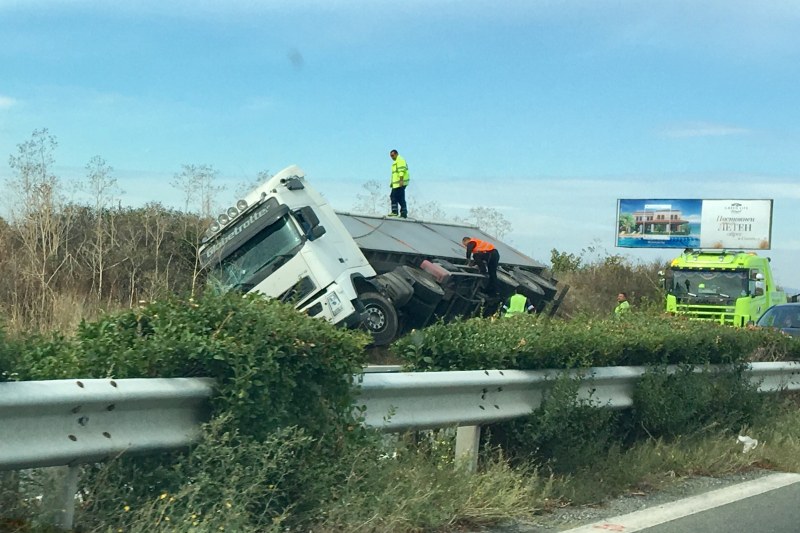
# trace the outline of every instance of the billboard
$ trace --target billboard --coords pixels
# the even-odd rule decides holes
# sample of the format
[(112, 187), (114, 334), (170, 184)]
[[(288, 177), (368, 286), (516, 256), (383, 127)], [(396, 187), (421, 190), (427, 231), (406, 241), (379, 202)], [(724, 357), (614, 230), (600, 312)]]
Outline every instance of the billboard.
[(644, 248), (715, 248), (738, 249), (771, 249), (772, 199), (733, 200), (719, 199), (619, 199), (617, 203), (617, 247)]

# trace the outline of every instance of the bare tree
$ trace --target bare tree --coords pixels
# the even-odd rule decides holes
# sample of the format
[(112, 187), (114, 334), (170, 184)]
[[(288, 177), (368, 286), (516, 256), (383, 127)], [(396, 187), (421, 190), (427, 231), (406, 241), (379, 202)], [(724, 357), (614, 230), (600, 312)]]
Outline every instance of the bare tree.
[(352, 208), (354, 212), (367, 215), (384, 215), (387, 211), (388, 193), (383, 185), (376, 180), (369, 180), (362, 185), (364, 192), (356, 194), (357, 203)]
[[(197, 235), (196, 242), (190, 243), (196, 251), (200, 245), (200, 237), (203, 233), (200, 226), (207, 224), (214, 214), (213, 202), (216, 194), (222, 191), (222, 187), (216, 186), (214, 182), (218, 176), (218, 171), (209, 165), (189, 165), (183, 164), (181, 173), (175, 174), (172, 185), (184, 192), (186, 214), (190, 213), (190, 205), (194, 202), (199, 205), (198, 213), (200, 217), (193, 220), (185, 217), (186, 224), (197, 224), (197, 227), (190, 228), (185, 225), (183, 235)], [(195, 253), (195, 263), (191, 289), (193, 294), (195, 291), (200, 272), (199, 256)]]
[(94, 200), (94, 216), (95, 216), (92, 241), (89, 245), (89, 263), (93, 273), (92, 283), (98, 299), (102, 298), (104, 286), (104, 275), (108, 267), (106, 249), (114, 244), (114, 213), (111, 207), (116, 199), (119, 192), (116, 178), (112, 177), (113, 169), (101, 156), (94, 156), (86, 166), (88, 185), (88, 191)]
[(512, 230), (512, 225), (501, 212), (494, 208), (480, 207), (474, 207), (469, 209), (469, 221), (487, 233), (499, 239), (503, 237)]
[(8, 181), (11, 220), (18, 229), (24, 255), (25, 267), (22, 271), (26, 283), (23, 289), (29, 294), (21, 303), (25, 307), (37, 302), (32, 310), (39, 318), (39, 325), (43, 326), (52, 318), (53, 290), (53, 281), (69, 258), (63, 253), (71, 219), (64, 207), (65, 203), (61, 191), (59, 178), (53, 173), (54, 153), (57, 143), (56, 138), (45, 129), (33, 131), (31, 139), (17, 146), (17, 153), (9, 157), (9, 165), (15, 173)]
[(247, 195), (248, 193), (274, 176), (267, 170), (258, 171), (256, 178), (250, 181), (243, 181), (236, 186), (235, 191), (237, 198), (241, 198)]
[(184, 212), (195, 212), (202, 217), (212, 217), (214, 213), (213, 203), (217, 194), (222, 191), (222, 187), (215, 185), (219, 172), (210, 165), (190, 165), (184, 164), (180, 173), (176, 173), (171, 184), (182, 192), (184, 197)]
[(412, 218), (433, 221), (447, 221), (453, 219), (444, 210), (438, 201), (430, 201), (419, 203), (412, 197), (409, 202), (409, 211)]

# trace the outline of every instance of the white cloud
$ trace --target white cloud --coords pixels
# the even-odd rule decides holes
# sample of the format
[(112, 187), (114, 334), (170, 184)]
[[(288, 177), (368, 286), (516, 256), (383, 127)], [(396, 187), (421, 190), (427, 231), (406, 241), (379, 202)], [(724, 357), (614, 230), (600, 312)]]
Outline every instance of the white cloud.
[(15, 99), (7, 96), (0, 95), (0, 110), (10, 108), (16, 105), (19, 102)]
[(736, 126), (703, 122), (691, 122), (667, 127), (661, 132), (665, 137), (674, 138), (703, 137), (713, 137), (739, 135), (746, 135), (753, 132), (746, 128)]

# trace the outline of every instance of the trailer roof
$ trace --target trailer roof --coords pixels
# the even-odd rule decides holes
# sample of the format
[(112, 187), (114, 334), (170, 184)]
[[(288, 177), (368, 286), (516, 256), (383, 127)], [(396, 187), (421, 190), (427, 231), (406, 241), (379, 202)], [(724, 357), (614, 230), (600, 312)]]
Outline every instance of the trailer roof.
[(360, 248), (365, 250), (401, 253), (460, 260), (465, 260), (465, 250), (461, 243), (463, 237), (468, 236), (492, 243), (500, 252), (500, 264), (543, 269), (545, 266), (474, 226), (461, 224), (353, 214), (341, 212), (337, 212), (339, 217)]

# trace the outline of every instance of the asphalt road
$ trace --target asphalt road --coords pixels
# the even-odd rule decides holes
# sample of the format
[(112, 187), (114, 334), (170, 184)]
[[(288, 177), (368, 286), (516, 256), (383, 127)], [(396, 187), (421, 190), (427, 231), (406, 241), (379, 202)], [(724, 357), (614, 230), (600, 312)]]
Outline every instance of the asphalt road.
[(774, 474), (768, 476), (627, 514), (608, 518), (572, 529), (562, 530), (571, 533), (600, 533), (604, 531), (628, 533), (636, 532), (651, 533), (729, 533), (748, 532), (771, 533), (797, 533), (800, 529), (800, 474)]

